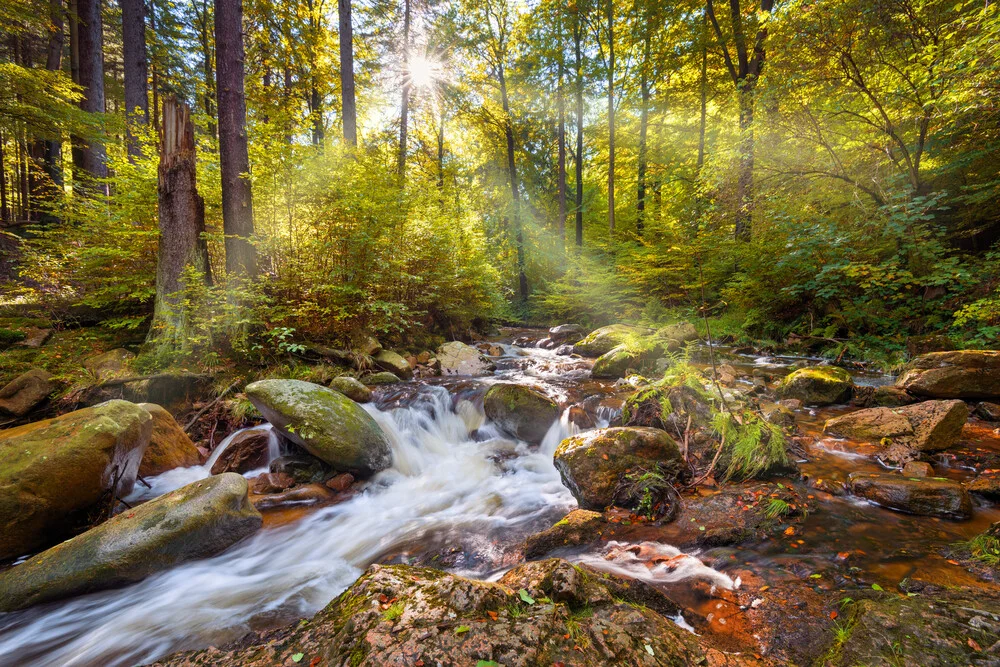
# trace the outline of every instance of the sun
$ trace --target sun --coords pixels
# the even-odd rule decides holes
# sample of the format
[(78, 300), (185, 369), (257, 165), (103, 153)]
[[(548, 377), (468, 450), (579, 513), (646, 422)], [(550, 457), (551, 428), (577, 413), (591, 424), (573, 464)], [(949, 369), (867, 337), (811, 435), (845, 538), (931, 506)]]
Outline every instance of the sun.
[(408, 65), (408, 71), (410, 83), (415, 87), (420, 88), (432, 88), (435, 84), (436, 80), (440, 78), (440, 64), (422, 55), (415, 55), (410, 58)]

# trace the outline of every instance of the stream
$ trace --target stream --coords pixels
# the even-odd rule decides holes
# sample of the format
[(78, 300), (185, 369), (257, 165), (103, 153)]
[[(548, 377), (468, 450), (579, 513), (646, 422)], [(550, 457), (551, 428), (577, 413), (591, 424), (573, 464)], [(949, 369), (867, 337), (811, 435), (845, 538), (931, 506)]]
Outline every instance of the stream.
[[(338, 504), (265, 510), (265, 527), (252, 537), (216, 557), (184, 564), (134, 585), (0, 616), (0, 665), (120, 666), (146, 663), (176, 651), (225, 644), (253, 631), (275, 627), (315, 613), (351, 584), (370, 563), (432, 561), (434, 565), (474, 578), (495, 578), (522, 559), (521, 545), (525, 536), (552, 525), (576, 504), (553, 465), (552, 454), (561, 440), (581, 428), (571, 418), (569, 405), (584, 405), (592, 426), (603, 426), (616, 416), (621, 396), (612, 383), (590, 379), (590, 362), (557, 355), (552, 351), (509, 344), (521, 331), (508, 331), (501, 341), (496, 374), (485, 378), (449, 377), (424, 379), (378, 389), (378, 401), (365, 406), (391, 440), (393, 465), (367, 482), (358, 493)], [(936, 553), (942, 544), (969, 538), (1000, 518), (997, 507), (977, 507), (972, 521), (954, 522), (894, 513), (849, 498), (820, 495), (821, 509), (804, 526), (805, 543), (795, 550), (774, 542), (736, 551), (732, 562), (786, 572), (830, 568), (836, 553), (855, 549), (863, 554), (856, 563), (872, 577), (895, 581), (918, 572), (948, 584), (972, 577)], [(481, 405), (486, 386), (501, 380), (539, 385), (565, 408), (538, 449), (510, 439), (485, 420)], [(863, 446), (822, 437), (822, 421), (841, 409), (799, 411), (796, 417), (806, 437), (809, 460), (801, 470), (811, 478), (844, 479), (850, 471), (880, 469)], [(206, 476), (224, 441), (207, 464), (169, 471), (149, 480), (152, 488), (137, 488), (127, 501), (146, 500)], [(692, 557), (690, 566), (670, 572), (671, 584), (679, 578), (701, 578), (728, 589), (739, 583)], [(1000, 435), (973, 422), (966, 428), (976, 439), (962, 445), (1000, 452)], [(657, 572), (621, 561), (608, 568), (657, 583)], [(748, 357), (729, 361), (751, 367), (788, 365), (790, 359)], [(968, 479), (968, 471), (940, 466), (941, 475)], [(580, 553), (573, 557), (589, 563), (602, 561), (600, 554)], [(667, 544), (658, 546), (670, 557), (682, 555)], [(280, 453), (278, 439), (272, 435), (271, 458)], [(872, 375), (858, 381), (889, 381)], [(246, 472), (248, 478), (267, 470)]]

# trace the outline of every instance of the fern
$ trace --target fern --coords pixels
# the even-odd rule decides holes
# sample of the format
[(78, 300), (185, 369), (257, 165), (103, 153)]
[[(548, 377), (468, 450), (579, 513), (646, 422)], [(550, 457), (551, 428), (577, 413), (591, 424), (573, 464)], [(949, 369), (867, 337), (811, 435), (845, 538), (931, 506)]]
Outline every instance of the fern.
[(726, 480), (734, 478), (751, 478), (765, 471), (788, 462), (785, 437), (779, 425), (773, 425), (751, 411), (745, 411), (735, 416), (725, 412), (715, 413), (711, 424), (718, 436), (725, 439), (729, 463), (724, 474)]

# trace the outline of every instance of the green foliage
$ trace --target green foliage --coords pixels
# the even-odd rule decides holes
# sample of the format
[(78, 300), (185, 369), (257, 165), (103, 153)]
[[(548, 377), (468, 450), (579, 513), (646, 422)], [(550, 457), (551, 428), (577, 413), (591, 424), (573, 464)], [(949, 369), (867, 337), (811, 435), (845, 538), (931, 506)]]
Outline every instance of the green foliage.
[(25, 334), (21, 331), (0, 327), (0, 351), (10, 346), (25, 339)]
[(737, 413), (718, 412), (713, 416), (712, 425), (719, 437), (725, 439), (725, 452), (728, 456), (728, 464), (724, 474), (725, 479), (748, 479), (788, 462), (785, 437), (781, 427), (768, 422), (754, 412), (748, 410)]

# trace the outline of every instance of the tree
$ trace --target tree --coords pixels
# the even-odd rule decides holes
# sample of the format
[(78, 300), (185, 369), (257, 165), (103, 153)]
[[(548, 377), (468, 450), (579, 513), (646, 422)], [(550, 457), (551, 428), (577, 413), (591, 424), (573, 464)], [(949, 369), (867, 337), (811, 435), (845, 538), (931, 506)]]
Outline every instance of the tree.
[[(83, 90), (82, 109), (90, 113), (103, 114), (105, 110), (105, 93), (104, 80), (103, 25), (101, 13), (101, 0), (77, 0), (78, 22), (79, 81)], [(82, 149), (80, 166), (87, 176), (94, 179), (107, 179), (106, 149), (101, 140), (92, 139), (85, 142)], [(108, 189), (106, 184), (94, 186), (95, 191), (108, 195)]]
[(584, 64), (582, 46), (582, 42), (584, 26), (581, 5), (582, 0), (577, 0), (574, 16), (573, 32), (576, 84), (576, 113), (575, 188), (575, 242), (577, 247), (581, 248), (583, 244), (583, 150), (584, 104)]
[(402, 53), (402, 69), (403, 77), (400, 107), (400, 123), (397, 168), (398, 175), (401, 179), (405, 177), (407, 150), (407, 141), (410, 92), (411, 88), (410, 61), (411, 0), (403, 0), (404, 6), (403, 40)]
[(127, 146), (129, 154), (132, 159), (140, 155), (141, 151), (135, 131), (137, 127), (149, 124), (148, 95), (148, 71), (145, 26), (145, 15), (144, 0), (119, 0), (122, 14), (122, 33), (124, 70), (124, 97), (126, 117)]
[(219, 151), (222, 187), (222, 201), (227, 273), (251, 277), (256, 274), (256, 253), (250, 239), (254, 232), (253, 207), (249, 169), (249, 162), (246, 126), (246, 104), (244, 86), (244, 55), (241, 0), (215, 0), (216, 77), (217, 103), (219, 118)]
[(357, 146), (357, 115), (355, 97), (354, 57), (353, 50), (353, 33), (351, 9), (351, 0), (338, 0), (340, 71), (342, 98), (342, 119), (344, 140), (351, 146)]
[[(65, 37), (62, 0), (49, 0), (49, 38), (47, 46), (46, 69), (51, 72), (61, 71)], [(63, 177), (60, 162), (62, 143), (58, 136), (45, 140), (43, 149), (44, 169), (51, 183), (57, 188), (61, 188), (63, 184)]]

